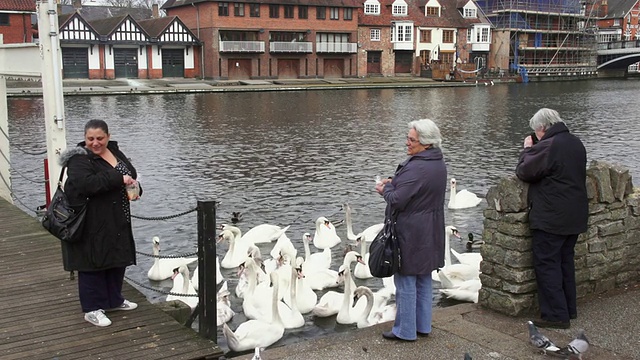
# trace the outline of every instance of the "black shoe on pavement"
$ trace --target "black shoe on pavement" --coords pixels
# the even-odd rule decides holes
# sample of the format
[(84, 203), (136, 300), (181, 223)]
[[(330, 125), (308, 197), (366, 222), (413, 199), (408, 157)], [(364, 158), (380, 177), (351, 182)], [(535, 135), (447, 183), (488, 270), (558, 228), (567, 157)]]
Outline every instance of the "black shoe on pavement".
[(408, 341), (415, 341), (413, 340), (408, 340), (397, 337), (396, 335), (391, 332), (393, 331), (386, 331), (382, 333), (383, 338), (391, 340)]
[(547, 328), (568, 329), (570, 328), (570, 322), (555, 321), (551, 321), (542, 319), (532, 321), (536, 327)]
[(577, 319), (577, 314), (570, 314), (570, 319), (573, 320)]
[(427, 333), (417, 332), (417, 336), (420, 337), (428, 337), (429, 335), (429, 333)]

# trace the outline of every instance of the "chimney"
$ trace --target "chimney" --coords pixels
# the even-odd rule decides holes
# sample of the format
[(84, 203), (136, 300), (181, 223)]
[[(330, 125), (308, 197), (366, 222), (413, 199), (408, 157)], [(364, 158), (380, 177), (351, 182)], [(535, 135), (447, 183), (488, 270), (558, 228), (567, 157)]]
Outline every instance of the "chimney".
[(608, 1), (606, 0), (602, 0), (601, 3), (600, 12), (600, 16), (602, 17), (606, 17), (608, 13)]
[(154, 3), (152, 6), (152, 18), (156, 19), (159, 18), (159, 7), (157, 3)]
[(76, 9), (77, 10), (82, 8), (82, 0), (73, 0), (73, 5), (74, 9)]

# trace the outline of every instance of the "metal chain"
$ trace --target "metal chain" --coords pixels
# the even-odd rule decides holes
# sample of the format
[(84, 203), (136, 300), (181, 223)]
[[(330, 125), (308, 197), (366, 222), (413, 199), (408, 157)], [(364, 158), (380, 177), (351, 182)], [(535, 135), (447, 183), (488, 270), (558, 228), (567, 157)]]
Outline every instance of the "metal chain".
[(136, 285), (145, 289), (153, 291), (161, 294), (177, 296), (186, 297), (197, 297), (200, 295), (196, 294), (185, 294), (177, 293), (169, 291), (169, 292), (163, 290), (159, 290), (144, 284), (132, 279), (125, 275), (124, 278), (130, 282)]
[(0, 177), (4, 183), (7, 189), (9, 189), (10, 195), (10, 196), (24, 207), (37, 215), (38, 215), (38, 211), (33, 209), (32, 209), (21, 201), (14, 193), (12, 188), (4, 177), (0, 173)]
[(46, 181), (44, 180), (34, 180), (29, 178), (24, 175), (19, 171), (17, 169), (13, 168), (11, 163), (6, 155), (1, 151), (0, 152), (0, 153), (7, 163), (12, 171), (13, 171), (25, 179), (31, 182), (38, 183), (46, 183)]
[(134, 218), (144, 220), (158, 221), (167, 220), (179, 217), (188, 214), (197, 210), (197, 207), (177, 214), (165, 216), (153, 217), (147, 217), (139, 216), (131, 214), (131, 217)]
[[(24, 150), (19, 147), (15, 145), (13, 145), (15, 148), (26, 154), (31, 155), (42, 155), (47, 153), (47, 150), (42, 151), (38, 152), (31, 152)], [(5, 137), (9, 140), (9, 137), (7, 133), (0, 127), (0, 130)]]
[(136, 250), (136, 253), (142, 255), (149, 257), (161, 259), (166, 259), (179, 258), (193, 256), (198, 256), (198, 251), (194, 252), (185, 254), (177, 255), (157, 255), (146, 253)]

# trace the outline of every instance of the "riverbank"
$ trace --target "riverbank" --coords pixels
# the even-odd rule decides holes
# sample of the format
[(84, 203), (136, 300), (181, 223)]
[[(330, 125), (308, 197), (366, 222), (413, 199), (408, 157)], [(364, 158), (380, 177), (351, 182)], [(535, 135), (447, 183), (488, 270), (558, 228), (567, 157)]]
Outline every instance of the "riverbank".
[[(152, 79), (121, 79), (107, 80), (67, 79), (63, 80), (63, 91), (65, 96), (84, 96), (107, 95), (138, 94), (195, 93), (216, 92), (284, 91), (319, 90), (364, 89), (440, 87), (462, 87), (491, 86), (502, 82), (497, 80), (490, 82), (466, 82), (436, 81), (432, 79), (415, 77), (368, 77), (366, 78), (311, 79), (263, 80), (203, 80), (180, 78)], [(7, 80), (7, 97), (42, 97), (42, 85), (40, 81), (27, 81)]]

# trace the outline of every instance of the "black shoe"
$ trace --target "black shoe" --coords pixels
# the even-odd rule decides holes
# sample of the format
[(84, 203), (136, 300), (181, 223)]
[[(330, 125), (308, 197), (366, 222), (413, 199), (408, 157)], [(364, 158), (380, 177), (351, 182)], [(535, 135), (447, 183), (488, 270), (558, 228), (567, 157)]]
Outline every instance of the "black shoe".
[(418, 337), (428, 337), (429, 335), (429, 333), (426, 333), (418, 332), (416, 333)]
[(415, 341), (413, 340), (408, 340), (397, 337), (396, 335), (391, 332), (393, 331), (386, 331), (382, 333), (383, 338), (391, 340), (408, 341)]
[(570, 316), (569, 316), (571, 320), (573, 320), (577, 319), (577, 314), (570, 314)]
[(565, 322), (559, 321), (550, 321), (542, 319), (532, 321), (536, 327), (547, 328), (568, 329), (570, 328), (570, 323), (569, 321)]

